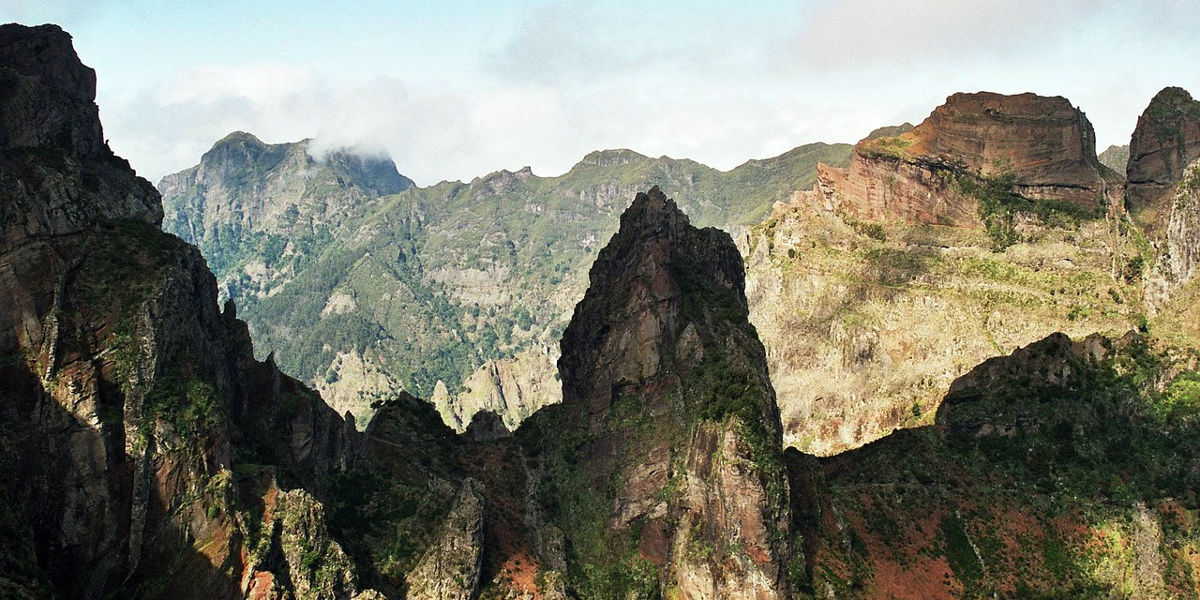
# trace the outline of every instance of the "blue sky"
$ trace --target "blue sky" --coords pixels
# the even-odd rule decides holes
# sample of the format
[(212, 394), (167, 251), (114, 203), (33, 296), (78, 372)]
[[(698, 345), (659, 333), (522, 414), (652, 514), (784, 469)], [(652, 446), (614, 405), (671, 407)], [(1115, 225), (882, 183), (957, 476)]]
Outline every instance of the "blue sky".
[(593, 149), (625, 147), (647, 154), (691, 158), (724, 169), (813, 141), (855, 141), (877, 126), (922, 119), (951, 92), (980, 90), (1065, 96), (1086, 112), (1096, 127), (1100, 148), (1126, 142), (1149, 97), (1166, 85), (1178, 85), (1200, 95), (1200, 15), (1193, 0), (1167, 0), (1143, 4), (1128, 1), (936, 0), (757, 2), (258, 2), (181, 2), (46, 0), (0, 0), (0, 21), (59, 23), (73, 35), (78, 53), (99, 75), (98, 103), (111, 146), (151, 180), (192, 165), (213, 142), (233, 130), (251, 131), (269, 143), (315, 137), (321, 147), (350, 145), (391, 155), (401, 171), (423, 185), (530, 165), (540, 175), (560, 174)]

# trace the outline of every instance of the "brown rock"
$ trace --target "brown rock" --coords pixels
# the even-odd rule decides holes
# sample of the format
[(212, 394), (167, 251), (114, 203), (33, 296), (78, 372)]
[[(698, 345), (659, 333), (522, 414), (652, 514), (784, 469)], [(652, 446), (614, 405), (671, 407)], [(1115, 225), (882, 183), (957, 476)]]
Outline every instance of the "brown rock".
[[(158, 194), (105, 146), (94, 102), (95, 74), (79, 62), (65, 33), (53, 26), (0, 25), (0, 282), (0, 453), (7, 457), (0, 471), (0, 522), (20, 524), (17, 529), (0, 528), (7, 551), (0, 561), (0, 592), (33, 588), (46, 597), (242, 598), (255, 578), (247, 547), (249, 524), (234, 498), (262, 498), (253, 484), (246, 488), (231, 476), (235, 454), (277, 467), (292, 482), (319, 491), (347, 464), (350, 433), (342, 420), (309, 391), (267, 363), (255, 361), (245, 323), (216, 307), (216, 282), (196, 249), (157, 229), (162, 213)], [(287, 560), (260, 584), (299, 597), (328, 596), (320, 584), (306, 592), (278, 579), (291, 565)], [(324, 531), (320, 506), (312, 496), (303, 538)], [(327, 561), (326, 576), (353, 583), (353, 569)], [(342, 585), (341, 596), (353, 595), (353, 585)]]
[(416, 567), (407, 577), (409, 585), (407, 597), (411, 600), (470, 600), (477, 592), (480, 581), (483, 557), (484, 507), (483, 486), (473, 479), (467, 478), (463, 482), (453, 507), (442, 526), (440, 536), (431, 546)]
[(621, 229), (601, 252), (590, 273), (591, 284), (563, 337), (559, 367), (563, 382), (563, 403), (534, 414), (516, 434), (528, 446), (544, 445), (532, 461), (544, 475), (539, 488), (555, 491), (549, 515), (566, 536), (567, 562), (587, 565), (586, 574), (637, 573), (634, 578), (588, 575), (567, 584), (600, 595), (679, 594), (679, 598), (788, 598), (793, 588), (785, 567), (793, 552), (787, 532), (786, 483), (781, 466), (781, 426), (767, 374), (764, 351), (747, 319), (742, 263), (729, 235), (714, 229), (696, 230), (672, 201), (657, 188), (638, 196), (621, 218)]
[(1007, 175), (1014, 177), (1015, 191), (1028, 198), (1068, 201), (1088, 208), (1100, 205), (1109, 193), (1102, 166), (1096, 158), (1094, 130), (1084, 115), (1063, 97), (1043, 97), (1028, 93), (1011, 96), (983, 92), (954, 94), (917, 127), (895, 136), (873, 134), (858, 144), (848, 169), (823, 168), (819, 172), (817, 190), (826, 205), (852, 218), (873, 221), (902, 221), (961, 226), (978, 225), (976, 203), (953, 186), (955, 177), (966, 175), (987, 177)]
[(1178, 87), (1167, 87), (1157, 93), (1140, 117), (1130, 142), (1126, 192), (1126, 205), (1153, 239), (1161, 235), (1169, 209), (1174, 186), (1181, 178), (1188, 164), (1200, 157), (1200, 101), (1193, 100), (1188, 92)]

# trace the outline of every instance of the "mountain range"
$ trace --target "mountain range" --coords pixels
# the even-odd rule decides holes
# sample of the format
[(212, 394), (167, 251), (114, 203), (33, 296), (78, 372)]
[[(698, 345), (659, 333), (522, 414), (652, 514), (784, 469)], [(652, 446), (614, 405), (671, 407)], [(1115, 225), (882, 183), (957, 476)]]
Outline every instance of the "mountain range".
[(583, 598), (1188, 598), (1200, 591), (1200, 446), (1200, 312), (1195, 275), (1200, 248), (1200, 104), (1178, 87), (1160, 91), (1137, 122), (1123, 175), (1097, 156), (1087, 116), (1063, 97), (953, 94), (922, 123), (878, 129), (852, 147), (811, 145), (727, 172), (627, 151), (594, 152), (561, 177), (537, 178), (527, 169), (420, 189), (386, 159), (337, 149), (314, 157), (311, 142), (266, 144), (240, 131), (222, 140), (193, 167), (152, 187), (106, 146), (94, 99), (96, 81), (61, 28), (0, 25), (0, 494), (0, 596), (17, 598)]

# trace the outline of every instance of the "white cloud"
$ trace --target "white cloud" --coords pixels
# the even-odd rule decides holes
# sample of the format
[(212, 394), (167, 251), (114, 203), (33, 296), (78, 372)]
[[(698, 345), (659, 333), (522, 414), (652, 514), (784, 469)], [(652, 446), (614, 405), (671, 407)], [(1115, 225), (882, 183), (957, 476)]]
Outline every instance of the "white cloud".
[(395, 56), (370, 68), (370, 49), (352, 76), (323, 66), (257, 62), (178, 69), (169, 80), (102, 85), (107, 72), (100, 68), (102, 116), (113, 147), (153, 178), (193, 165), (213, 142), (233, 130), (247, 130), (272, 143), (314, 137), (320, 149), (344, 146), (385, 150), (401, 171), (424, 186), (442, 179), (468, 179), (499, 169), (531, 165), (539, 175), (559, 174), (592, 149), (627, 147), (646, 154), (693, 158), (719, 168), (730, 168), (750, 158), (770, 156), (811, 141), (855, 141), (879, 126), (921, 120), (952, 92), (983, 90), (1063, 95), (1084, 109), (1096, 126), (1101, 147), (1126, 141), (1141, 110), (1158, 88), (1175, 83), (1200, 93), (1200, 75), (1193, 67), (1199, 18), (1182, 2), (1132, 8), (1120, 2), (980, 0), (969, 7), (951, 0), (846, 1), (808, 5), (785, 15), (690, 11), (668, 20), (608, 7), (550, 4), (513, 21), (512, 29), (458, 52), (476, 59), (470, 68), (436, 68), (440, 56)]

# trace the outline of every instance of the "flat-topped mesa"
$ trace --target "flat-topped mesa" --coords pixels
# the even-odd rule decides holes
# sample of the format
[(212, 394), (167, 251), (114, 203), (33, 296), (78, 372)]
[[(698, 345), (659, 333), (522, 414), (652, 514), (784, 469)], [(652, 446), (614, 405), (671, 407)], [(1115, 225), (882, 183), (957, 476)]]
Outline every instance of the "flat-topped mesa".
[(1163, 230), (1176, 184), (1182, 179), (1184, 171), (1190, 163), (1200, 158), (1200, 101), (1194, 100), (1188, 92), (1179, 87), (1167, 87), (1156, 94), (1140, 117), (1130, 142), (1127, 172), (1126, 206), (1153, 237)]
[(162, 217), (161, 203), (149, 183), (134, 174), (126, 161), (115, 156), (105, 143), (96, 104), (96, 76), (92, 69), (82, 64), (74, 52), (70, 35), (53, 25), (32, 27), (10, 24), (0, 26), (0, 129), (0, 189), (5, 190), (4, 202), (0, 202), (0, 251), (15, 246), (26, 238), (39, 235), (61, 235), (76, 232), (100, 219), (114, 220), (129, 219), (158, 223)]
[(987, 92), (954, 94), (917, 127), (898, 135), (869, 137), (858, 143), (848, 169), (820, 168), (818, 177), (817, 194), (826, 206), (853, 218), (877, 221), (909, 221), (948, 225), (971, 226), (979, 223), (976, 201), (954, 184), (959, 176), (1012, 178), (1013, 190), (1026, 198), (1064, 201), (1088, 208), (1101, 207), (1108, 192), (1104, 168), (1096, 158), (1094, 130), (1084, 114), (1063, 97), (1042, 97), (1031, 93), (1009, 96)]
[[(563, 383), (563, 402), (533, 415), (516, 433), (526, 446), (541, 447), (531, 460), (546, 476), (541, 489), (552, 490), (546, 511), (567, 536), (568, 564), (589, 566), (567, 582), (585, 597), (661, 597), (751, 599), (790, 598), (793, 586), (785, 566), (798, 548), (787, 535), (786, 479), (782, 469), (780, 418), (768, 377), (764, 350), (748, 320), (742, 261), (729, 235), (716, 229), (695, 229), (677, 206), (656, 187), (639, 195), (621, 217), (620, 228), (597, 258), (590, 272), (590, 286), (563, 336), (559, 368)], [(655, 575), (633, 581), (620, 574), (648, 569)]]

